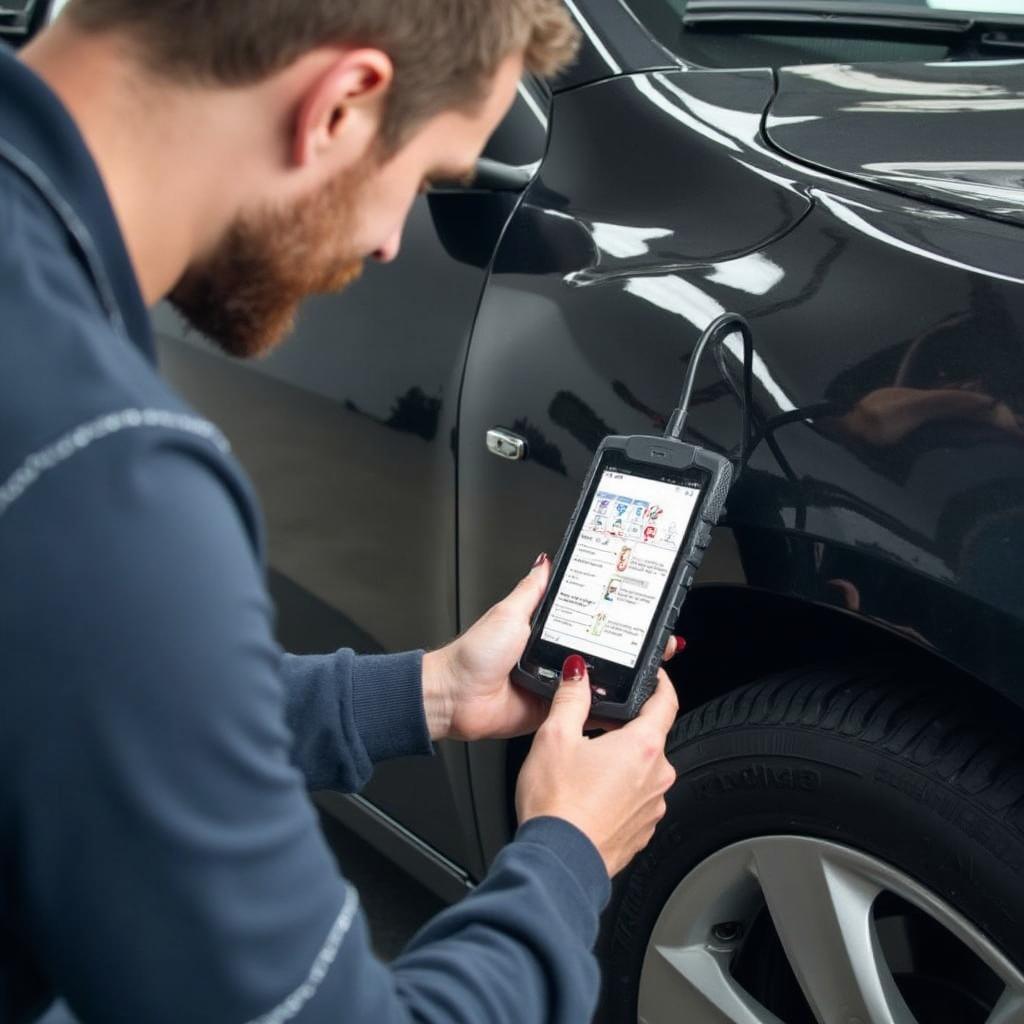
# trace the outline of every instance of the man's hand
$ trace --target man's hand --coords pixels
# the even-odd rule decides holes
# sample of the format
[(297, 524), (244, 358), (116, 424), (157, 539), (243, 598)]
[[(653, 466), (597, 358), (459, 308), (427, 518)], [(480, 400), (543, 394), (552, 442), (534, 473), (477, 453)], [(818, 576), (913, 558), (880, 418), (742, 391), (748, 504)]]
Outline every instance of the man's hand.
[[(449, 645), (424, 656), (424, 700), (429, 730), (433, 740), (448, 738), (461, 740), (502, 739), (535, 732), (546, 717), (550, 703), (539, 696), (514, 685), (510, 678), (510, 673), (525, 649), (530, 633), (530, 619), (546, 591), (552, 566), (547, 556), (540, 556), (530, 572), (505, 599), (495, 605), (467, 631)], [(666, 647), (665, 658), (673, 657), (679, 647), (673, 638)]]
[(571, 822), (590, 838), (602, 856), (610, 877), (618, 873), (647, 845), (666, 809), (664, 795), (675, 781), (676, 773), (664, 754), (667, 734), (678, 714), (678, 699), (666, 673), (659, 670), (658, 687), (636, 718), (618, 730), (590, 740), (583, 735), (592, 700), (583, 659), (576, 655), (568, 660), (548, 718), (540, 728), (518, 779), (516, 805), (520, 824), (539, 816), (554, 816)]

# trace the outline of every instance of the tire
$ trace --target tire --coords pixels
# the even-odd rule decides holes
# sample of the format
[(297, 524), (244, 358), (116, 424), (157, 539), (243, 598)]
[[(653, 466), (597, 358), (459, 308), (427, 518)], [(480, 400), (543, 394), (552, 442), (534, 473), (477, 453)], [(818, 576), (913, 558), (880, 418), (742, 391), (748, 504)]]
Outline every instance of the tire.
[[(1024, 1015), (1024, 981), (1013, 965), (1024, 965), (1024, 759), (1012, 729), (1020, 722), (984, 699), (915, 679), (908, 670), (869, 668), (821, 668), (771, 677), (717, 699), (682, 717), (669, 737), (669, 755), (680, 777), (668, 796), (668, 811), (652, 842), (617, 882), (599, 948), (605, 978), (601, 1022), (636, 1022), (641, 999), (646, 1000), (645, 1020), (696, 1023), (742, 1019), (814, 1024), (813, 1002), (836, 994), (802, 991), (823, 973), (812, 962), (833, 940), (827, 924), (821, 876), (879, 880), (880, 893), (866, 909), (877, 937), (903, 932), (904, 947), (884, 945), (880, 980), (897, 988), (898, 1012), (817, 1005), (818, 1017), (869, 1024), (890, 1019), (930, 1024), (984, 1023), (998, 999), (1019, 998)], [(754, 998), (754, 1016), (716, 1014), (689, 995), (690, 975), (684, 975), (677, 1001), (673, 981), (658, 981), (666, 947), (656, 939), (704, 900), (713, 918), (726, 894), (746, 907), (746, 917), (719, 925), (686, 954), (698, 956), (712, 949), (733, 987)], [(803, 907), (813, 944), (805, 944), (790, 920)], [(747, 875), (722, 873), (741, 854), (757, 866)]]

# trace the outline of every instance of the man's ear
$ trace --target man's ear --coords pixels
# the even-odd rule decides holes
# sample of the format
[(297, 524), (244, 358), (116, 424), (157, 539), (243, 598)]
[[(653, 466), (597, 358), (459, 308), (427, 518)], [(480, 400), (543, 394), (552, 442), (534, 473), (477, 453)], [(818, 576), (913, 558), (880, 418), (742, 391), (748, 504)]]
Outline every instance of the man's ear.
[(359, 161), (379, 133), (384, 109), (384, 101), (394, 79), (394, 67), (389, 57), (380, 50), (365, 48), (356, 50), (338, 50), (336, 59), (310, 83), (301, 100), (294, 128), (292, 159), (295, 167), (304, 167), (327, 156), (338, 167)]

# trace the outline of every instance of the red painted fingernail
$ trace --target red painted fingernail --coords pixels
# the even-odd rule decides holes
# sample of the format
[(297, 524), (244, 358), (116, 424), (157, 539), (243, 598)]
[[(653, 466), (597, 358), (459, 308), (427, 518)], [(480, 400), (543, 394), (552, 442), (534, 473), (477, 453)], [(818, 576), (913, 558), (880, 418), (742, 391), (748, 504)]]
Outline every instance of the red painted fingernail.
[(582, 656), (574, 654), (568, 657), (563, 664), (562, 676), (563, 680), (576, 681), (583, 679), (586, 674), (586, 663)]
[(539, 567), (542, 563), (546, 561), (548, 557), (546, 553), (542, 552), (537, 558), (533, 564), (533, 568)]
[(676, 642), (676, 647), (675, 656), (681, 653), (687, 648), (687, 642), (685, 638), (681, 636), (675, 636), (674, 638)]

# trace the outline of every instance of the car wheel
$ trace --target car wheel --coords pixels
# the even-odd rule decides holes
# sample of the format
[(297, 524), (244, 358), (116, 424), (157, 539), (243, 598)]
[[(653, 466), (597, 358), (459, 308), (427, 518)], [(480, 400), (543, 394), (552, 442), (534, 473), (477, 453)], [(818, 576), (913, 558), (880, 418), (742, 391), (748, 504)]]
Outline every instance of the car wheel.
[(605, 984), (601, 1020), (670, 1024), (1024, 1024), (1024, 760), (1012, 731), (1020, 722), (988, 702), (914, 679), (909, 671), (821, 669), (772, 677), (718, 699), (682, 717), (670, 737), (668, 752), (680, 775), (654, 840), (617, 883), (602, 939)]

